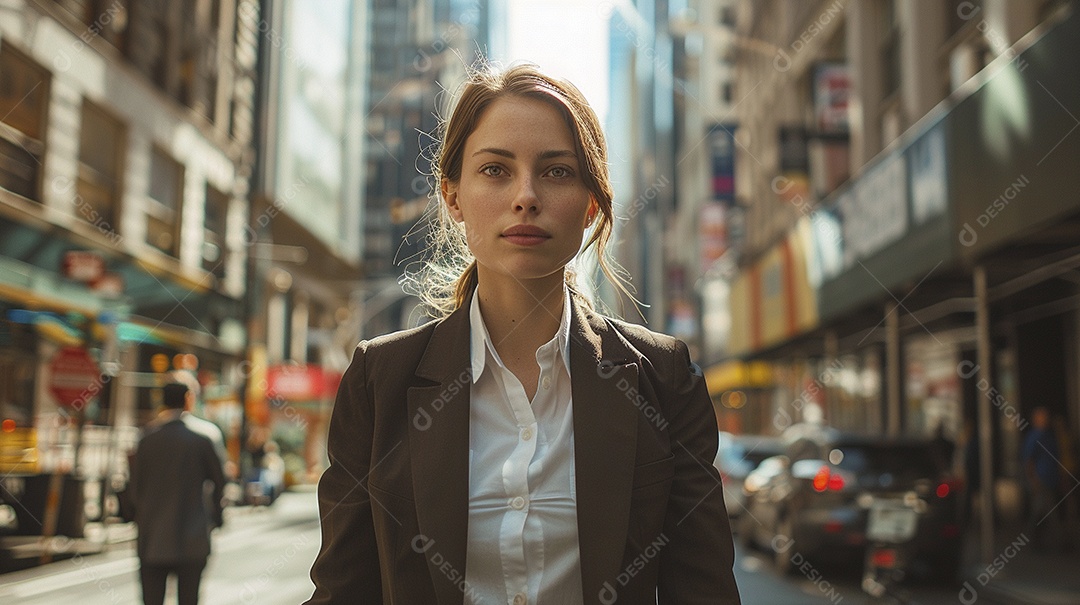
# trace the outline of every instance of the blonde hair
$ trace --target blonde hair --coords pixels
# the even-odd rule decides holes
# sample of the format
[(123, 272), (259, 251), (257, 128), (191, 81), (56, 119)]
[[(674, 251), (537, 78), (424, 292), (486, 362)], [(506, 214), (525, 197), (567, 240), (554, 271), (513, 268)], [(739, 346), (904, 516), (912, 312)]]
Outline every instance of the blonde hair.
[[(461, 177), (465, 142), (477, 126), (485, 110), (498, 98), (514, 96), (541, 100), (557, 109), (564, 118), (575, 142), (576, 151), (583, 164), (582, 178), (598, 211), (594, 227), (583, 248), (596, 247), (596, 255), (601, 269), (611, 283), (629, 298), (635, 300), (620, 276), (618, 267), (606, 257), (606, 248), (612, 234), (613, 222), (613, 191), (609, 178), (605, 138), (598, 118), (579, 89), (570, 82), (548, 76), (532, 64), (518, 64), (502, 71), (483, 63), (472, 69), (458, 96), (450, 117), (440, 124), (433, 167), (435, 207), (427, 213), (429, 232), (427, 257), (415, 271), (407, 271), (402, 282), (407, 291), (421, 299), (433, 317), (445, 317), (464, 304), (477, 283), (476, 261), (468, 247), (463, 226), (453, 219), (439, 192), (442, 181), (458, 182)], [(573, 292), (583, 299), (574, 287), (575, 275), (572, 268), (566, 267), (565, 279)]]

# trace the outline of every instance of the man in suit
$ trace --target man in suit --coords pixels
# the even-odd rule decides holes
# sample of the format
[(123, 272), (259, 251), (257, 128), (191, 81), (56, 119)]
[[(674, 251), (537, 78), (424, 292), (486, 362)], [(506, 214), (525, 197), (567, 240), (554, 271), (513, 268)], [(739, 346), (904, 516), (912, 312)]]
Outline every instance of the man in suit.
[(209, 438), (190, 429), (181, 416), (194, 395), (184, 383), (170, 383), (163, 386), (164, 408), (140, 441), (134, 457), (130, 486), (138, 531), (137, 547), (144, 604), (149, 605), (163, 604), (168, 574), (176, 574), (178, 582), (179, 605), (195, 605), (198, 601), (199, 583), (209, 555), (211, 530), (222, 525), (222, 492), (224, 485), (222, 465)]

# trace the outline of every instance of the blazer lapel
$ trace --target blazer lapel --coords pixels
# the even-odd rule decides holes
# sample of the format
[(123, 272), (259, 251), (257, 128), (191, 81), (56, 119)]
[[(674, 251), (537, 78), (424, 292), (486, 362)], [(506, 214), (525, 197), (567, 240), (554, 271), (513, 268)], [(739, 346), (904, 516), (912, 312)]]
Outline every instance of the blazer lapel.
[(618, 575), (628, 531), (631, 493), (636, 454), (637, 414), (632, 397), (638, 387), (638, 360), (602, 317), (582, 307), (575, 300), (570, 349), (574, 426), (578, 532), (584, 602), (595, 602), (601, 594), (609, 595)]
[(464, 595), (452, 578), (464, 579), (466, 560), (468, 512), (470, 408), (469, 403), (471, 376), (469, 315), (467, 302), (435, 328), (416, 372), (417, 376), (432, 381), (434, 385), (412, 387), (408, 390), (409, 430), (409, 445), (417, 519), (421, 537), (408, 537), (413, 548), (422, 547), (440, 605), (462, 604)]

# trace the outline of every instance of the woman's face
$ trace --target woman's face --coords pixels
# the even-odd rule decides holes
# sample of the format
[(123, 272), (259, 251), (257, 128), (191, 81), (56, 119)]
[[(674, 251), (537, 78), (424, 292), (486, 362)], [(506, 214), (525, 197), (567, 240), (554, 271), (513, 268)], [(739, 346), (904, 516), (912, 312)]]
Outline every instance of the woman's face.
[(557, 109), (543, 101), (520, 97), (501, 97), (487, 107), (474, 130), (465, 141), (460, 181), (442, 183), (443, 196), (454, 219), (464, 223), (469, 248), (476, 258), (480, 283), (508, 280), (538, 283), (550, 281), (551, 287), (561, 287), (564, 267), (579, 251), (592, 201), (581, 175), (582, 166), (572, 133)]

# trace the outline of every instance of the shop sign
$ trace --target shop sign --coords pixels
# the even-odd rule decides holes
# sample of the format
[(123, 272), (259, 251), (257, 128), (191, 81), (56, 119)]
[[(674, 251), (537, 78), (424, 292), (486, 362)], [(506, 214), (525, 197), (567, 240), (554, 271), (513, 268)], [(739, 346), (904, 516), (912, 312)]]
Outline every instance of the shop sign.
[(709, 140), (712, 186), (711, 184), (712, 199), (729, 205), (734, 204), (735, 198), (734, 175), (735, 155), (735, 148), (736, 144), (734, 134), (737, 124), (717, 124), (709, 130)]
[(82, 250), (70, 250), (64, 253), (62, 264), (62, 273), (67, 278), (86, 283), (92, 283), (101, 279), (105, 272), (105, 263), (102, 257), (95, 252)]
[(907, 180), (905, 155), (896, 154), (877, 165), (838, 198), (837, 205), (843, 221), (844, 265), (846, 269), (853, 267), (857, 260), (867, 258), (902, 237), (908, 230), (907, 203)]
[(824, 133), (846, 133), (849, 128), (849, 120), (848, 109), (852, 86), (850, 74), (846, 63), (838, 62), (826, 62), (815, 65), (813, 75), (814, 110), (818, 129)]
[(62, 348), (54, 357), (50, 365), (50, 375), (48, 383), (48, 387), (59, 405), (67, 407), (75, 406), (81, 401), (85, 401), (88, 395), (92, 396), (100, 390), (101, 372), (96, 363), (84, 348), (71, 346)]
[(921, 224), (933, 217), (944, 213), (948, 204), (947, 191), (946, 154), (944, 129), (939, 125), (928, 131), (913, 143), (906, 153), (910, 164), (910, 181), (913, 219), (916, 224)]
[(728, 215), (727, 207), (723, 204), (718, 202), (704, 202), (699, 211), (698, 234), (699, 254), (701, 271), (706, 272), (726, 251), (728, 247), (728, 227), (727, 223)]
[(114, 297), (118, 297), (122, 295), (124, 291), (124, 281), (122, 276), (117, 273), (103, 273), (100, 278), (92, 282), (92, 289), (104, 296)]
[(267, 368), (267, 386), (266, 393), (269, 398), (291, 402), (300, 402), (318, 400), (334, 397), (341, 377), (340, 373), (327, 370), (315, 365), (278, 365)]

